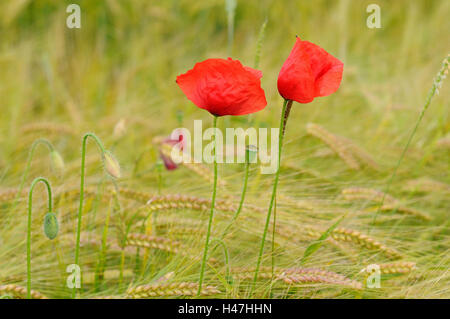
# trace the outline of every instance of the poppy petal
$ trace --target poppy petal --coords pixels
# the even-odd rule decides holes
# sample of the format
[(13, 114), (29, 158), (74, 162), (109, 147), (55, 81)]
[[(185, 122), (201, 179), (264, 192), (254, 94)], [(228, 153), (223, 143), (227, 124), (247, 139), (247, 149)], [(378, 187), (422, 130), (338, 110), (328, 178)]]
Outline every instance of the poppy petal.
[(278, 91), (283, 98), (296, 101), (300, 103), (309, 103), (316, 97), (329, 95), (335, 92), (339, 87), (342, 79), (343, 63), (320, 47), (308, 41), (302, 41), (298, 36), (296, 42), (289, 56), (283, 65), (278, 78)]
[(315, 96), (326, 96), (335, 92), (339, 87), (342, 78), (343, 66), (342, 62), (317, 45), (307, 41), (302, 41), (304, 50), (306, 51), (310, 59), (311, 69), (312, 70), (315, 82)]

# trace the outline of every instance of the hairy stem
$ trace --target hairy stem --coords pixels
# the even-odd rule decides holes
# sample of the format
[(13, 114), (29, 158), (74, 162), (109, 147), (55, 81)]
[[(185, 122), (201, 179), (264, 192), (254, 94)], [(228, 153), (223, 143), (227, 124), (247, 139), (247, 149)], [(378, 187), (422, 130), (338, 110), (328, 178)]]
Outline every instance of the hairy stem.
[(11, 210), (11, 212), (14, 212), (24, 187), (26, 179), (28, 175), (31, 165), (35, 150), (36, 150), (37, 146), (42, 145), (40, 144), (47, 146), (50, 151), (50, 152), (54, 151), (54, 147), (49, 140), (43, 138), (39, 138), (33, 142), (31, 146), (28, 154), (27, 163), (22, 175), (21, 180), (18, 191), (15, 197)]
[(52, 212), (52, 193), (51, 186), (48, 180), (42, 177), (37, 177), (39, 178), (34, 179), (31, 185), (29, 193), (28, 204), (28, 213), (27, 236), (27, 299), (31, 299), (31, 227), (32, 205), (32, 198), (34, 187), (40, 182), (44, 183), (47, 189), (48, 197), (48, 212)]
[[(101, 141), (95, 134), (91, 133), (87, 133), (83, 136), (82, 143), (81, 166), (80, 188), (80, 192), (78, 215), (77, 230), (75, 252), (75, 264), (78, 265), (79, 259), (80, 238), (81, 234), (82, 216), (84, 196), (85, 167), (85, 161), (86, 153), (87, 141), (89, 137), (93, 139), (96, 143), (102, 154), (106, 151)], [(76, 288), (73, 288), (72, 293), (72, 298), (75, 298)]]
[(213, 146), (214, 178), (212, 198), (211, 203), (211, 207), (209, 219), (205, 245), (204, 250), (201, 267), (199, 282), (198, 291), (197, 295), (201, 294), (203, 280), (207, 257), (209, 245), (209, 241), (211, 233), (212, 224), (214, 212), (215, 201), (216, 197), (217, 181), (217, 170), (216, 147), (216, 137), (217, 117), (214, 115), (213, 126), (214, 133), (213, 138)]
[(282, 146), (284, 135), (285, 128), (287, 121), (287, 116), (289, 113), (293, 100), (285, 100), (283, 104), (282, 112), (280, 121), (278, 153), (278, 157), (277, 170), (273, 187), (272, 194), (268, 211), (265, 225), (261, 242), (254, 276), (253, 283), (251, 287), (250, 294), (253, 292), (258, 276), (260, 266), (264, 249), (265, 242), (266, 238), (271, 217), (272, 209), (273, 208), (276, 194), (279, 177), (280, 167), (281, 158)]

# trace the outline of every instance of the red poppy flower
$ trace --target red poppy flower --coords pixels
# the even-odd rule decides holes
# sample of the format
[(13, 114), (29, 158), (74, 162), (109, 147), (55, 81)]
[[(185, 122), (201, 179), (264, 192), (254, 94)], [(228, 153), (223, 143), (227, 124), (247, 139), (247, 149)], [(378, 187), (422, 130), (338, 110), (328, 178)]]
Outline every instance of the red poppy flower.
[(283, 98), (301, 103), (307, 103), (312, 102), (315, 97), (326, 96), (335, 92), (339, 87), (342, 78), (343, 68), (343, 63), (320, 47), (308, 41), (302, 41), (298, 36), (296, 42), (289, 56), (281, 68), (278, 79), (278, 91)]
[(199, 107), (208, 111), (215, 116), (234, 115), (243, 115), (253, 113), (262, 110), (267, 104), (264, 91), (261, 87), (260, 80), (262, 76), (262, 72), (242, 65), (240, 61), (229, 59), (208, 59), (195, 65), (194, 68), (185, 73), (178, 76), (176, 82), (189, 100)]

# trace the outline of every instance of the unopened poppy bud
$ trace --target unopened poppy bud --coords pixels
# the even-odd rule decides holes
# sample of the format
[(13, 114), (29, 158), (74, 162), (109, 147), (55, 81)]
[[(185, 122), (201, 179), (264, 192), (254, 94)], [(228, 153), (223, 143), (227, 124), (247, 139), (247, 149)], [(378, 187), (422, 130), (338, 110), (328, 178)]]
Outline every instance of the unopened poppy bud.
[(116, 178), (120, 178), (121, 176), (120, 164), (119, 163), (112, 153), (108, 151), (103, 152), (103, 157), (104, 167), (106, 171), (111, 177)]
[(56, 238), (57, 234), (58, 234), (59, 226), (57, 218), (55, 213), (50, 212), (45, 215), (43, 224), (44, 226), (44, 232), (47, 237), (51, 240), (55, 238)]
[(252, 145), (247, 145), (246, 150), (246, 163), (252, 163), (256, 162), (256, 157), (258, 149), (256, 146)]
[(55, 150), (52, 150), (50, 154), (52, 166), (59, 175), (63, 175), (62, 174), (64, 171), (65, 166), (64, 161), (60, 153)]

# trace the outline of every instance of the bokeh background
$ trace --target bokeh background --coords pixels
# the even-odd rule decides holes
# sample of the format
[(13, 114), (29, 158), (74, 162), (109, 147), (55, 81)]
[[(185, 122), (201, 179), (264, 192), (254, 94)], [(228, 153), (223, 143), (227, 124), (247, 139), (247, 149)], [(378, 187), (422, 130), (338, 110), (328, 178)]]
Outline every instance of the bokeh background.
[[(403, 203), (433, 217), (425, 222), (393, 217), (380, 225), (368, 226), (374, 214), (366, 202), (347, 202), (340, 197), (344, 188), (359, 187), (384, 190), (422, 108), (442, 61), (450, 51), (450, 2), (445, 0), (390, 1), (386, 0), (238, 1), (233, 11), (232, 1), (212, 0), (118, 1), (3, 0), (0, 4), (0, 190), (16, 189), (24, 169), (30, 144), (38, 137), (49, 138), (67, 161), (65, 177), (52, 179), (56, 190), (76, 188), (79, 182), (80, 140), (84, 132), (93, 131), (112, 149), (122, 165), (123, 177), (119, 185), (141, 192), (182, 193), (209, 198), (211, 186), (208, 179), (182, 167), (172, 172), (157, 170), (158, 153), (154, 137), (169, 135), (179, 125), (192, 129), (194, 119), (203, 119), (207, 126), (211, 117), (187, 100), (175, 83), (175, 77), (205, 58), (230, 56), (254, 67), (260, 38), (259, 67), (263, 72), (262, 84), (269, 102), (266, 109), (249, 117), (229, 117), (220, 122), (220, 127), (277, 127), (282, 101), (276, 89), (277, 74), (298, 36), (321, 46), (344, 62), (344, 76), (340, 89), (334, 94), (305, 105), (294, 104), (288, 125), (278, 204), (282, 211), (279, 223), (302, 228), (304, 224), (325, 228), (343, 213), (351, 212), (341, 225), (367, 232), (402, 252), (406, 260), (420, 263), (420, 273), (407, 284), (389, 284), (387, 290), (372, 292), (368, 296), (427, 297), (449, 297), (449, 175), (449, 90), (446, 82), (429, 107), (393, 182), (390, 195), (400, 198)], [(0, 249), (0, 279), (7, 283), (23, 282), (25, 213), (20, 211), (14, 228), (2, 229), (3, 239)], [(253, 266), (264, 220), (262, 212), (252, 220), (240, 223), (229, 243), (233, 262), (241, 266)], [(321, 141), (307, 132), (307, 123), (316, 123), (334, 135), (344, 137), (368, 153), (372, 167), (351, 168)], [(51, 260), (45, 265), (35, 265), (35, 287), (52, 296), (66, 296), (63, 288), (57, 288), (49, 269), (57, 269), (52, 247), (36, 234), (42, 260)], [(311, 259), (311, 266), (322, 266), (352, 276), (379, 255), (360, 256), (350, 263), (336, 253), (319, 250)], [(166, 255), (153, 258), (152, 270), (133, 283), (147, 283), (176, 268), (181, 279), (196, 280), (196, 272), (178, 260), (166, 262)], [(247, 202), (266, 210), (273, 176), (263, 176), (253, 167)], [(229, 185), (218, 195), (237, 203), (244, 171), (240, 165), (221, 165), (219, 178)], [(285, 241), (276, 245), (280, 266), (295, 267), (308, 245), (308, 241), (287, 249)], [(36, 153), (27, 183), (37, 175), (53, 176), (45, 150)], [(101, 163), (92, 145), (88, 172), (90, 185), (107, 185), (101, 175)], [(81, 6), (81, 29), (66, 28), (66, 7), (72, 2)], [(381, 7), (381, 29), (368, 29), (366, 7), (373, 2)], [(315, 289), (291, 294), (295, 297), (312, 296), (355, 296), (345, 290), (326, 294)], [(233, 286), (223, 296), (241, 297), (245, 295)], [(73, 216), (76, 206), (59, 204), (58, 208)], [(201, 251), (203, 238), (185, 239)], [(105, 294), (121, 294), (124, 290), (108, 287)], [(117, 270), (118, 259), (112, 255), (108, 265)], [(60, 252), (60, 259), (71, 258), (71, 249)], [(92, 223), (92, 231), (101, 234), (103, 227)], [(94, 251), (85, 252), (85, 258), (97, 259)], [(119, 124), (124, 127), (119, 136), (113, 130)], [(223, 227), (228, 219), (220, 219), (215, 227)], [(8, 203), (3, 203), (0, 212), (8, 213)], [(107, 208), (100, 205), (98, 221)], [(211, 277), (208, 283), (221, 284)], [(89, 290), (93, 295), (104, 292)]]

